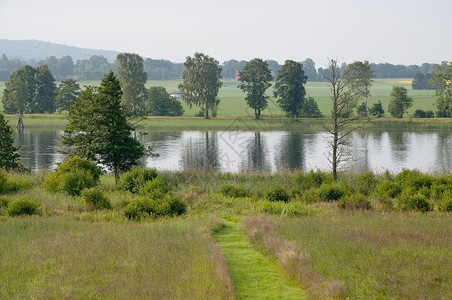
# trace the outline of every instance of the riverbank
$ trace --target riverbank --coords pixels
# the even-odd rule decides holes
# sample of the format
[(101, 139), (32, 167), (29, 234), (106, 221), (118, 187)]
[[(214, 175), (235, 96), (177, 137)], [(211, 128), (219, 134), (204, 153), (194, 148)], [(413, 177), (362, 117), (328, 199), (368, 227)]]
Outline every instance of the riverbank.
[[(291, 119), (279, 116), (273, 117), (264, 115), (261, 120), (256, 120), (252, 117), (221, 117), (206, 119), (199, 117), (148, 117), (141, 119), (134, 119), (130, 120), (138, 131), (165, 130), (243, 130), (262, 131), (283, 130), (300, 131), (307, 130), (324, 131), (326, 127), (330, 126), (331, 118), (303, 119)], [(452, 119), (446, 118), (428, 118), (424, 119), (408, 118), (397, 119), (391, 118), (373, 118), (369, 120), (365, 119), (358, 120), (351, 125), (360, 130), (445, 130), (452, 129)], [(59, 129), (63, 130), (67, 124), (68, 118), (66, 114), (38, 114), (28, 115), (23, 115), (23, 120), (25, 128)], [(18, 120), (18, 115), (4, 115), (13, 128)]]

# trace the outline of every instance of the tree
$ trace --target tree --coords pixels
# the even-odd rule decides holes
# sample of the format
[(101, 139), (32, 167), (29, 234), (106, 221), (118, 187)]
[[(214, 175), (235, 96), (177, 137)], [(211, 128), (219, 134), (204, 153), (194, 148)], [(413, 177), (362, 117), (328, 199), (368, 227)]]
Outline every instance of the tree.
[(279, 71), (277, 77), (275, 85), (274, 96), (276, 98), (281, 97), (277, 101), (281, 108), (286, 114), (289, 117), (299, 117), (300, 113), (306, 94), (305, 85), (307, 81), (307, 76), (304, 75), (303, 67), (301, 63), (290, 60), (286, 60), (284, 64)]
[(306, 60), (302, 62), (304, 72), (307, 77), (307, 81), (318, 81), (318, 75), (317, 70), (315, 66), (315, 62), (310, 58), (307, 58)]
[(362, 61), (356, 61), (351, 64), (347, 66), (343, 74), (344, 80), (348, 82), (345, 83), (351, 88), (355, 90), (354, 92), (361, 97), (365, 97), (365, 107), (367, 115), (367, 118), (370, 118), (368, 103), (368, 98), (370, 95), (370, 89), (372, 85), (373, 71), (371, 66), (368, 61), (360, 62)]
[(300, 117), (305, 118), (320, 118), (323, 116), (319, 108), (317, 103), (313, 97), (309, 96), (307, 96), (304, 101), (304, 103), (302, 108), (300, 112)]
[(354, 105), (359, 94), (353, 87), (351, 80), (344, 80), (342, 70), (338, 65), (336, 60), (331, 59), (326, 74), (322, 74), (329, 83), (331, 87), (332, 113), (331, 115), (332, 127), (326, 128), (331, 137), (328, 141), (329, 146), (331, 150), (327, 158), (332, 165), (333, 179), (337, 182), (337, 169), (339, 164), (341, 163), (346, 152), (343, 147), (348, 145), (346, 138), (355, 128), (350, 126), (357, 118), (349, 116), (348, 112)]
[(375, 117), (380, 118), (384, 116), (385, 112), (383, 108), (383, 106), (380, 100), (378, 100), (378, 102), (373, 104), (370, 109), (370, 114)]
[(148, 93), (146, 105), (146, 108), (149, 114), (153, 116), (183, 116), (184, 110), (180, 102), (170, 96), (164, 87), (158, 86), (148, 88)]
[(5, 86), (3, 98), (4, 112), (10, 114), (18, 113), (20, 116), (25, 113), (30, 111), (30, 106), (33, 101), (35, 97), (36, 79), (36, 69), (28, 65), (22, 67), (17, 70), (12, 74), (7, 82), (5, 82)]
[(122, 101), (126, 114), (131, 115), (135, 117), (143, 115), (145, 111), (145, 105), (146, 91), (145, 84), (147, 80), (147, 73), (144, 72), (143, 59), (138, 54), (122, 53), (117, 56), (118, 63), (119, 61), (118, 76), (123, 90)]
[(75, 82), (77, 81), (71, 78), (67, 79), (62, 81), (58, 86), (56, 94), (55, 103), (56, 110), (61, 113), (63, 111), (68, 111), (71, 105), (76, 99), (80, 93), (80, 85)]
[(36, 68), (36, 91), (34, 100), (31, 106), (31, 113), (45, 113), (43, 112), (54, 113), (55, 111), (55, 98), (56, 86), (55, 79), (46, 64)]
[(436, 102), (435, 106), (437, 111), (436, 112), (436, 117), (452, 117), (452, 62), (444, 62), (435, 68), (434, 74), (430, 82), (432, 84), (438, 88), (435, 92)]
[(402, 118), (403, 116), (412, 105), (413, 99), (407, 95), (407, 89), (404, 87), (399, 86), (401, 87), (394, 86), (391, 93), (391, 99), (388, 106), (388, 111), (391, 115), (392, 117), (397, 118)]
[(193, 58), (189, 56), (186, 58), (186, 62), (184, 63), (185, 69), (182, 75), (183, 83), (178, 86), (181, 91), (182, 97), (189, 106), (192, 107), (192, 105), (204, 107), (206, 119), (209, 119), (209, 110), (215, 110), (219, 103), (219, 99), (217, 97), (219, 90), (222, 85), (221, 78), (221, 69), (218, 62), (213, 58), (201, 53), (195, 53)]
[(69, 146), (73, 146), (72, 154), (78, 155), (84, 158), (105, 166), (114, 172), (116, 184), (118, 181), (120, 171), (127, 170), (132, 166), (137, 164), (139, 159), (144, 155), (144, 147), (135, 139), (130, 135), (133, 129), (126, 119), (126, 116), (121, 105), (121, 99), (122, 93), (119, 81), (112, 71), (104, 76), (102, 80), (99, 88), (89, 87), (82, 91), (80, 95), (70, 108), (70, 117), (63, 136), (63, 144)]
[(260, 119), (261, 111), (265, 109), (268, 104), (268, 100), (269, 96), (265, 95), (266, 90), (271, 86), (272, 77), (270, 67), (269, 69), (268, 63), (259, 58), (255, 58), (245, 64), (243, 71), (239, 72), (239, 81), (241, 82), (238, 86), (243, 92), (247, 94), (245, 98), (247, 103), (254, 111), (256, 119)]
[(8, 125), (8, 121), (5, 120), (4, 116), (0, 111), (0, 169), (4, 169), (8, 171), (11, 170), (18, 170), (20, 171), (25, 169), (20, 161), (20, 154), (18, 153), (19, 147), (14, 147), (14, 140), (12, 136), (12, 128)]

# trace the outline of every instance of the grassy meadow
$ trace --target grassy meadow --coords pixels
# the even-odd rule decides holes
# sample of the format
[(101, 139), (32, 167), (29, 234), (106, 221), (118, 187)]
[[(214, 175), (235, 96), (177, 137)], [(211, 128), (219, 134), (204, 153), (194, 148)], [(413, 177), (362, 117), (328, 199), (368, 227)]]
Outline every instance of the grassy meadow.
[[(368, 191), (370, 199), (367, 209), (360, 206), (342, 208), (337, 200), (322, 200), (324, 191), (333, 187), (327, 172), (303, 174), (299, 172), (231, 174), (192, 170), (180, 172), (162, 172), (158, 175), (171, 187), (171, 193), (187, 205), (186, 213), (178, 217), (148, 217), (137, 221), (129, 220), (124, 214), (125, 208), (138, 196), (115, 187), (113, 176), (103, 175), (97, 188), (111, 201), (111, 209), (94, 209), (86, 204), (81, 197), (46, 191), (42, 183), (50, 173), (26, 174), (8, 174), (8, 179), (18, 186), (14, 191), (2, 192), (0, 183), (0, 260), (0, 298), (45, 298), (220, 299), (315, 299), (452, 298), (452, 220), (450, 212), (442, 212), (439, 194), (452, 182), (450, 176), (429, 177), (413, 172), (400, 177), (341, 174), (338, 184), (352, 191)], [(412, 210), (395, 206), (391, 210), (379, 203), (376, 184), (392, 179), (396, 184), (398, 179), (431, 184), (431, 190), (422, 187), (419, 191), (438, 200), (430, 200), (430, 211)], [(5, 203), (24, 197), (39, 201), (41, 208), (36, 216), (5, 216)], [(280, 186), (291, 195), (288, 203), (268, 200), (268, 191)], [(409, 191), (414, 187), (406, 187), (400, 196)], [(319, 189), (312, 186), (324, 180)]]

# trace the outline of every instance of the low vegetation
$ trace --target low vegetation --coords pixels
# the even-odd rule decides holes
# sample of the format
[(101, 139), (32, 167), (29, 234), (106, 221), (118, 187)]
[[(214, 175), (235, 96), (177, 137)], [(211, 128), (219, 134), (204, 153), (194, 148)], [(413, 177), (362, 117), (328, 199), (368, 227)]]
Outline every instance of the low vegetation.
[[(2, 240), (0, 247), (0, 297), (89, 298), (129, 297), (134, 298), (209, 298), (232, 299), (243, 292), (236, 280), (229, 260), (244, 257), (233, 246), (228, 254), (214, 242), (227, 226), (235, 226), (245, 234), (253, 247), (267, 258), (293, 287), (300, 286), (307, 298), (451, 298), (452, 242), (449, 232), (452, 228), (452, 175), (432, 175), (413, 170), (404, 170), (398, 174), (339, 173), (338, 182), (334, 183), (330, 174), (323, 171), (235, 174), (193, 170), (178, 172), (161, 172), (136, 167), (121, 176), (120, 183), (116, 186), (112, 175), (92, 176), (97, 186), (82, 188), (79, 195), (62, 190), (46, 190), (46, 182), (70, 164), (73, 173), (79, 172), (83, 163), (74, 159), (61, 164), (56, 171), (33, 174), (0, 173), (0, 233)], [(262, 281), (257, 288), (266, 291), (269, 285)], [(246, 294), (247, 282), (241, 282)], [(242, 234), (234, 229), (233, 235)]]

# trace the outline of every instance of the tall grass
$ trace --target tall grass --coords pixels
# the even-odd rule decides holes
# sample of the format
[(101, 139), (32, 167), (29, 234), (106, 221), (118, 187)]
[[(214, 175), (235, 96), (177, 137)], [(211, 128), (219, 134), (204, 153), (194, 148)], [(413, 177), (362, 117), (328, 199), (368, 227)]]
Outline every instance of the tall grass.
[(343, 296), (347, 298), (357, 298), (436, 299), (448, 299), (452, 297), (452, 237), (450, 233), (452, 229), (452, 220), (449, 215), (423, 214), (357, 214), (343, 213), (330, 218), (316, 217), (281, 219), (277, 220), (277, 231), (284, 240), (295, 241), (300, 248), (311, 256), (316, 271), (326, 278), (345, 282), (346, 291)]
[[(213, 241), (201, 221), (180, 220), (164, 221), (149, 224), (129, 223), (94, 223), (72, 220), (65, 218), (48, 218), (36, 217), (8, 219), (0, 224), (0, 235), (2, 239), (0, 246), (0, 299), (37, 298), (104, 298), (127, 299), (133, 298), (148, 299), (233, 299), (232, 287), (227, 284), (230, 280), (217, 260), (220, 255), (213, 245)], [(223, 278), (217, 275), (222, 274)]]

